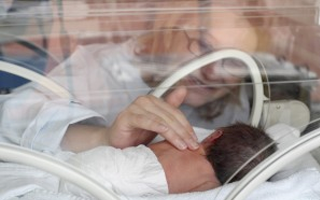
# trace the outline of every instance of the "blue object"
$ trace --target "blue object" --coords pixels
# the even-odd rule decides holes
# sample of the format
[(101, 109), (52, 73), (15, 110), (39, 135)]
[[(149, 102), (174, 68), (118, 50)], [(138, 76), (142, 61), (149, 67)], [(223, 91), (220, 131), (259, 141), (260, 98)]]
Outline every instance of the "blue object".
[[(0, 60), (6, 61), (13, 64), (25, 67), (38, 73), (43, 74), (44, 69), (46, 68), (47, 60), (46, 58), (36, 57), (31, 57), (26, 58), (22, 57), (14, 58), (6, 58), (0, 57)], [(30, 81), (26, 79), (13, 74), (1, 71), (0, 72), (0, 90), (6, 91), (8, 90), (9, 91), (13, 89), (29, 82)]]

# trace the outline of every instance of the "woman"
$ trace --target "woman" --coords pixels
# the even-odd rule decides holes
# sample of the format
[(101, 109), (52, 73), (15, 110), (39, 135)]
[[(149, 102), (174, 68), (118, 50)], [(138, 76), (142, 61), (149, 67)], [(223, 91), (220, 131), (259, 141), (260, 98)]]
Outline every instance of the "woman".
[[(1, 100), (1, 126), (5, 133), (11, 133), (2, 139), (24, 146), (40, 150), (45, 146), (49, 151), (54, 150), (59, 146), (59, 142), (53, 144), (46, 140), (49, 136), (62, 138), (69, 124), (80, 122), (109, 127), (113, 134), (120, 131), (122, 136), (128, 133), (131, 137), (137, 128), (159, 133), (180, 149), (197, 149), (196, 139), (192, 129), (184, 114), (189, 118), (193, 125), (211, 128), (228, 124), (240, 119), (245, 122), (249, 115), (249, 104), (247, 99), (243, 100), (239, 96), (244, 95), (246, 91), (242, 91), (236, 86), (243, 78), (232, 72), (234, 62), (242, 67), (239, 61), (227, 60), (208, 65), (180, 82), (178, 85), (186, 85), (187, 91), (178, 92), (170, 97), (174, 103), (165, 104), (161, 100), (148, 96), (135, 101), (138, 97), (146, 94), (165, 77), (185, 62), (209, 51), (224, 48), (236, 48), (248, 52), (253, 52), (256, 47), (256, 35), (249, 23), (240, 15), (224, 11), (203, 13), (204, 19), (208, 18), (214, 20), (204, 20), (206, 29), (198, 31), (203, 18), (197, 14), (183, 13), (173, 17), (166, 16), (168, 20), (155, 20), (153, 30), (161, 30), (161, 34), (148, 34), (121, 44), (102, 44), (79, 47), (69, 59), (50, 72), (48, 76), (68, 89), (75, 96), (71, 101), (58, 99), (54, 94), (50, 94), (47, 89), (30, 84), (8, 97)], [(149, 120), (148, 124), (143, 123), (129, 124), (136, 117)], [(106, 123), (94, 119), (98, 112), (106, 119)], [(183, 114), (175, 108), (183, 102), (184, 103)], [(231, 86), (219, 88), (215, 86), (222, 83)], [(209, 119), (201, 123), (198, 123), (203, 117)], [(193, 110), (199, 110), (200, 116)], [(178, 93), (182, 98), (175, 98)], [(85, 108), (92, 109), (88, 112)], [(235, 105), (232, 101), (236, 101)]]
[[(154, 29), (159, 31), (140, 37), (133, 46), (142, 66), (150, 65), (141, 69), (141, 73), (144, 80), (150, 87), (156, 87), (162, 81), (180, 67), (181, 64), (191, 59), (197, 58), (204, 54), (221, 49), (229, 48), (233, 48), (241, 50), (245, 52), (252, 53), (257, 49), (258, 38), (256, 31), (242, 14), (237, 13), (233, 13), (227, 10), (206, 10), (193, 16), (189, 13), (182, 14), (180, 17), (172, 18), (177, 20), (155, 20)], [(250, 112), (250, 108), (247, 91), (246, 87), (238, 87), (248, 73), (247, 66), (239, 60), (233, 59), (225, 59), (201, 68), (179, 82), (178, 85), (182, 85), (187, 86), (188, 91), (187, 96), (181, 109), (188, 119), (193, 125), (210, 129), (215, 128), (239, 121), (247, 122)], [(202, 5), (201, 9), (204, 7), (209, 5)]]

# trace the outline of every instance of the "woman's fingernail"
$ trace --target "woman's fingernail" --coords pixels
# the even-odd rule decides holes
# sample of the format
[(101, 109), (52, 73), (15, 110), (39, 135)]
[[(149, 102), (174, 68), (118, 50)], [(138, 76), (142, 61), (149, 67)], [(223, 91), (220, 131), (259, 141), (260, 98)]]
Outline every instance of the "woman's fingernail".
[(192, 133), (192, 138), (196, 141), (198, 141), (198, 139), (196, 135)]
[(177, 143), (177, 147), (181, 150), (185, 150), (187, 147), (186, 143), (182, 142), (184, 141), (178, 140), (177, 139), (176, 145)]
[(193, 140), (191, 138), (189, 141), (189, 145), (190, 144), (192, 149), (198, 149), (199, 148), (199, 144)]

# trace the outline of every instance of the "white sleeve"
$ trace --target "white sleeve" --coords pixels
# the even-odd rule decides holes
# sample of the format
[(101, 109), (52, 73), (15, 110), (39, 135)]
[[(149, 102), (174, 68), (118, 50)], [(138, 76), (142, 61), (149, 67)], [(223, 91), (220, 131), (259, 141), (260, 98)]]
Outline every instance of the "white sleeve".
[(83, 123), (95, 125), (104, 125), (105, 123), (103, 117), (95, 112), (80, 105), (74, 102), (67, 100), (57, 100), (45, 103), (39, 112), (36, 116), (31, 122), (23, 133), (21, 140), (21, 146), (40, 151), (54, 152), (58, 150), (60, 146), (61, 141), (69, 125), (80, 122)]
[[(69, 124), (76, 123), (84, 120), (88, 123), (95, 125), (106, 125), (106, 121), (98, 114), (92, 110), (91, 104), (87, 104), (76, 96), (77, 101), (81, 101), (82, 106), (69, 100), (62, 100), (42, 86), (34, 83), (30, 83), (16, 89), (11, 95), (4, 95), (0, 96), (0, 142), (12, 143), (40, 151), (55, 151), (59, 148), (59, 144)], [(94, 67), (83, 61), (87, 59), (83, 53), (82, 48), (79, 48), (71, 57), (49, 73), (48, 77), (71, 91), (73, 87), (77, 87), (78, 91), (84, 94), (85, 98), (91, 100), (89, 91), (94, 89), (88, 87), (90, 84), (86, 78), (88, 69), (84, 66)], [(68, 77), (69, 68), (72, 64), (72, 77)], [(107, 104), (107, 102), (101, 102), (100, 107)], [(96, 105), (96, 102), (92, 102), (92, 105)], [(106, 107), (105, 112), (110, 111)], [(89, 53), (87, 57), (91, 58)], [(99, 87), (95, 85), (94, 87)]]
[(95, 125), (104, 125), (105, 121), (103, 117), (97, 113), (75, 102), (68, 100), (47, 100), (43, 94), (37, 92), (23, 91), (16, 96), (15, 98), (7, 99), (0, 104), (0, 142), (10, 143), (40, 151), (47, 151), (53, 153), (59, 149), (59, 145), (64, 135), (69, 124), (78, 123), (78, 122)]

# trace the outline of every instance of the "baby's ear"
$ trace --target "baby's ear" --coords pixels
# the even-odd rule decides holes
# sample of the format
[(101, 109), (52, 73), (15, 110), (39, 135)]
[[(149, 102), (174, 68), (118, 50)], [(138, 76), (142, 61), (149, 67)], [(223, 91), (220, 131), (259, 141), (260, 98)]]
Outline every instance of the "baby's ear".
[(208, 143), (213, 144), (215, 141), (216, 140), (219, 138), (223, 135), (223, 131), (222, 130), (218, 130), (216, 131), (203, 140), (204, 143)]

